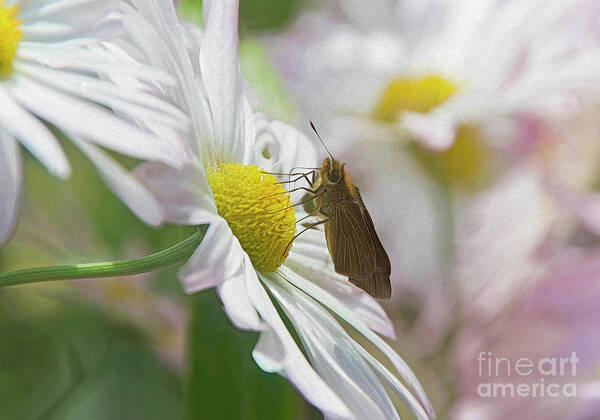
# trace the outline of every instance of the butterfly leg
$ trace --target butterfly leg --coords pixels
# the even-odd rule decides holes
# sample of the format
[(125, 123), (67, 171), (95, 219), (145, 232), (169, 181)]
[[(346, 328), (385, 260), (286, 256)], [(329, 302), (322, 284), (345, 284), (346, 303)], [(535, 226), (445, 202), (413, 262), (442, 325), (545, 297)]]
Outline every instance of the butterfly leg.
[[(260, 171), (263, 173), (278, 176), (286, 175), (289, 177), (294, 176), (298, 176), (298, 178), (291, 180), (279, 182), (280, 184), (296, 182), (297, 181), (304, 178), (311, 187), (313, 186), (315, 175), (316, 170), (310, 170), (312, 171), (304, 172), (300, 172), (296, 173), (292, 172), (288, 173), (276, 172), (272, 172)], [(313, 174), (312, 175), (313, 182), (308, 177), (309, 174)]]
[(308, 192), (312, 194), (315, 194), (315, 191), (310, 189), (306, 187), (298, 187), (293, 189), (272, 194), (263, 197), (261, 198), (266, 198), (274, 196), (282, 195), (288, 193), (294, 192), (296, 191), (303, 190)]
[[(292, 180), (278, 182), (279, 184), (283, 184), (294, 183), (302, 179), (304, 179), (307, 181), (308, 185), (312, 187), (314, 182), (309, 179), (308, 176), (309, 173), (305, 173), (307, 174), (302, 174), (296, 178)], [(291, 176), (294, 176), (298, 174), (296, 174), (291, 174)], [(313, 174), (314, 175), (314, 171)], [(314, 180), (314, 176), (313, 177)]]
[(316, 194), (311, 197), (307, 199), (302, 201), (295, 204), (290, 205), (286, 207), (273, 212), (269, 212), (265, 214), (273, 214), (278, 213), (278, 212), (287, 210), (290, 208), (300, 205), (305, 204), (313, 200), (313, 198), (317, 197), (324, 194), (324, 193), (328, 191), (323, 191), (320, 193)]
[(310, 217), (316, 216), (319, 213), (318, 210), (314, 210), (314, 211), (301, 218), (296, 221), (296, 225), (297, 224), (306, 219)]
[(316, 194), (314, 193), (317, 192), (309, 188), (305, 187), (298, 187), (291, 190), (288, 190), (287, 193), (295, 192), (296, 191), (303, 190), (312, 194)]
[(268, 174), (276, 176), (291, 175), (291, 176), (302, 175), (307, 175), (315, 172), (315, 170), (313, 170), (305, 172), (270, 172), (262, 170), (259, 171), (264, 174)]
[(329, 221), (331, 219), (327, 218), (314, 223), (308, 226), (300, 232), (296, 234), (288, 244), (285, 249), (283, 254), (285, 255), (285, 254), (291, 246), (294, 240), (300, 236), (303, 233), (310, 229), (312, 229), (317, 226), (325, 223)]
[[(291, 205), (290, 207), (290, 197), (289, 193), (297, 191), (302, 190), (306, 191), (312, 194), (316, 193), (312, 190), (308, 188), (304, 187), (298, 187), (291, 190), (287, 191), (288, 195), (288, 201), (287, 199), (288, 205), (289, 207), (287, 208), (292, 207)], [(285, 215), (285, 213), (283, 213), (282, 218), (282, 220)], [(278, 194), (273, 194), (276, 195)]]

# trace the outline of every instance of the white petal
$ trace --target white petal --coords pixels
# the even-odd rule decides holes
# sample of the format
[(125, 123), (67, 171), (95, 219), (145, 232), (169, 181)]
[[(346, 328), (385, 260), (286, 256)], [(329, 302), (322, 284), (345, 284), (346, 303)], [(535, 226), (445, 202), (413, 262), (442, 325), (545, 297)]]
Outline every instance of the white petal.
[(254, 358), (258, 365), (266, 372), (279, 372), (283, 370), (286, 357), (285, 348), (274, 329), (270, 328), (265, 328), (261, 333), (259, 339), (252, 352)]
[(580, 193), (569, 188), (563, 185), (548, 185), (549, 189), (556, 197), (560, 204), (569, 209), (576, 214), (584, 225), (592, 232), (597, 235), (600, 235), (600, 193)]
[[(193, 78), (193, 65), (185, 48), (183, 32), (172, 3), (152, 0), (132, 0), (135, 9), (127, 4), (120, 4), (125, 14), (124, 25), (134, 44), (134, 48), (141, 50), (144, 54), (150, 65), (163, 70), (175, 77), (181, 86), (188, 85)], [(185, 91), (179, 94), (186, 95)]]
[(46, 40), (55, 41), (74, 35), (74, 36), (78, 35), (80, 31), (68, 24), (61, 22), (45, 22), (34, 22), (21, 25), (19, 29), (21, 30), (24, 37), (28, 42), (37, 42)]
[(208, 223), (214, 219), (217, 215), (215, 204), (203, 171), (192, 164), (188, 164), (181, 169), (176, 169), (158, 162), (146, 162), (137, 166), (133, 171), (136, 176), (141, 179), (163, 206), (164, 213), (167, 221), (178, 224), (197, 225)]
[(401, 126), (407, 129), (426, 147), (436, 150), (444, 150), (450, 147), (454, 141), (455, 137), (455, 132), (454, 123), (448, 116), (439, 116), (432, 114), (422, 114), (414, 112), (405, 112), (401, 118)]
[(519, 296), (529, 290), (547, 269), (537, 258), (541, 247), (547, 240), (549, 234), (556, 225), (561, 214), (553, 203), (552, 197), (542, 184), (541, 177), (536, 168), (527, 163), (509, 168), (495, 184), (477, 196), (458, 215), (455, 227), (456, 243), (454, 271), (461, 294), (465, 316), (476, 317), (482, 322), (494, 320)]
[[(258, 281), (256, 272), (247, 254), (243, 261), (244, 266), (243, 273), (240, 275), (226, 279), (217, 286), (217, 291), (227, 314), (234, 325), (239, 329), (258, 331), (264, 329), (257, 313), (249, 299), (246, 285), (248, 281)], [(249, 276), (252, 280), (246, 280)], [(230, 264), (226, 260), (225, 264)]]
[(19, 15), (23, 22), (20, 28), (26, 40), (54, 41), (60, 41), (90, 32), (105, 23), (105, 17), (116, 8), (117, 0), (51, 0), (40, 4), (27, 6), (27, 2), (23, 2), (25, 7), (21, 8)]
[(173, 5), (168, 2), (161, 2), (142, 0), (133, 2), (138, 9), (138, 11), (125, 4), (121, 5), (127, 16), (124, 21), (127, 30), (134, 43), (134, 51), (139, 49), (150, 65), (174, 76), (177, 85), (177, 89), (166, 89), (169, 99), (181, 107), (191, 119), (193, 132), (188, 139), (188, 147), (191, 155), (200, 157), (201, 161), (207, 166), (213, 166), (217, 165), (211, 111), (208, 104), (198, 65), (198, 51), (193, 52), (192, 57), (186, 47), (186, 39), (179, 24)]
[(21, 157), (18, 143), (9, 135), (0, 128), (0, 247), (7, 242), (16, 224), (22, 184), (22, 178)]
[(99, 56), (94, 50), (75, 47), (50, 48), (22, 41), (19, 46), (19, 51), (18, 58), (20, 59), (39, 63), (50, 68), (61, 69), (67, 68), (72, 71), (87, 72), (94, 74), (101, 74), (128, 75), (142, 80), (153, 81), (157, 83), (163, 83), (170, 86), (174, 84), (173, 77), (158, 68), (131, 62), (126, 63), (114, 60), (107, 60), (106, 57)]
[(156, 199), (146, 187), (117, 162), (99, 148), (75, 136), (70, 136), (71, 139), (91, 161), (98, 170), (100, 175), (108, 187), (139, 217), (145, 222), (154, 226), (158, 226), (163, 222), (164, 216), (160, 205)]
[(175, 40), (179, 38), (180, 24), (179, 20), (177, 17), (174, 3), (168, 1), (146, 0), (132, 0), (131, 2), (142, 14), (155, 23), (161, 20), (160, 30), (166, 30), (165, 34), (169, 40)]
[(257, 114), (253, 114), (252, 108), (248, 98), (243, 97), (243, 110), (239, 117), (242, 122), (243, 131), (243, 136), (231, 150), (231, 154), (230, 159), (248, 165), (257, 165), (265, 170), (262, 162), (264, 159), (264, 147), (260, 149), (257, 145), (257, 141), (260, 136), (261, 127), (269, 123), (256, 118)]
[[(270, 330), (268, 338), (259, 342), (253, 353), (255, 360), (263, 370), (276, 372), (287, 378), (295, 386), (308, 402), (316, 406), (328, 417), (343, 419), (350, 419), (351, 415), (345, 405), (337, 396), (323, 381), (312, 368), (294, 341), (262, 285), (258, 280), (248, 279), (247, 287), (250, 298), (254, 306)], [(275, 336), (280, 343), (271, 347), (267, 345), (276, 343)], [(268, 370), (273, 368), (277, 370)]]
[(47, 120), (60, 128), (95, 142), (101, 145), (125, 154), (142, 159), (157, 160), (180, 166), (184, 159), (182, 151), (170, 143), (134, 126), (101, 107), (48, 88), (28, 78), (14, 76), (17, 81), (18, 89), (13, 89), (13, 93), (24, 106), (37, 115)]
[(185, 38), (186, 42), (185, 43), (190, 54), (191, 57), (199, 50), (202, 44), (203, 34), (204, 33), (203, 29), (198, 26), (194, 23), (185, 21), (179, 21), (183, 29), (183, 34)]
[[(127, 115), (133, 120), (137, 118), (144, 121), (150, 120), (176, 127), (180, 129), (185, 129), (187, 125), (187, 116), (176, 107), (162, 100), (155, 95), (148, 94), (140, 90), (127, 90), (120, 86), (88, 76), (50, 69), (37, 65), (22, 62), (14, 64), (15, 70), (27, 74), (34, 79), (61, 90), (110, 107), (115, 111)], [(163, 141), (169, 142), (170, 138)]]
[[(314, 167), (316, 163), (316, 152), (312, 144), (304, 134), (289, 125), (276, 121), (269, 122), (262, 113), (254, 113), (253, 118), (253, 123), (256, 141), (253, 147), (251, 160), (266, 171), (283, 174), (276, 176), (285, 182), (290, 180), (286, 174), (290, 173), (309, 172), (305, 169), (301, 169), (297, 167)], [(299, 202), (305, 191), (292, 192), (292, 202)], [(309, 187), (303, 179), (303, 185)], [(297, 178), (296, 174), (291, 178)]]
[(219, 0), (204, 4), (203, 8), (206, 12), (204, 36), (199, 58), (202, 77), (209, 100), (218, 155), (224, 160), (232, 160), (236, 155), (236, 147), (243, 145), (243, 115), (244, 109), (242, 84), (238, 60), (238, 45), (237, 22), (239, 3), (235, 0)]
[(354, 341), (354, 345), (356, 349), (369, 363), (377, 372), (381, 378), (385, 380), (388, 385), (402, 400), (412, 411), (419, 420), (435, 419), (435, 413), (432, 411), (428, 413), (424, 410), (423, 406), (415, 399), (407, 388), (399, 381), (397, 377), (388, 370), (385, 366), (358, 343)]
[(68, 45), (87, 44), (102, 39), (106, 39), (120, 34), (123, 31), (114, 16), (104, 18), (102, 21), (97, 21), (95, 25), (89, 26), (74, 25), (70, 23), (42, 21), (29, 24), (24, 24), (19, 27), (23, 35), (25, 42), (32, 44), (35, 43), (50, 47), (57, 45), (63, 46)]
[(399, 64), (411, 59), (404, 52), (404, 41), (393, 33), (387, 32), (389, 40), (383, 43), (371, 41), (368, 36), (330, 14), (315, 14), (301, 16), (286, 36), (279, 34), (268, 41), (272, 58), (284, 78), (286, 90), (290, 91), (294, 100), (300, 104), (303, 111), (307, 117), (304, 121), (313, 120), (319, 128), (341, 113), (359, 115), (369, 115), (375, 108), (390, 79), (398, 76)]
[[(346, 277), (340, 275), (335, 272), (326, 246), (322, 243), (317, 245), (309, 243), (306, 237), (300, 236), (295, 240), (289, 255), (283, 265), (296, 272), (303, 277), (311, 281), (338, 298), (358, 316), (370, 329), (395, 340), (395, 330), (393, 324), (377, 301), (361, 289), (350, 283)], [(322, 236), (321, 232), (314, 232)]]
[(186, 293), (194, 293), (220, 284), (229, 279), (244, 277), (245, 270), (244, 261), (246, 254), (224, 219), (214, 216), (201, 243), (188, 262), (179, 272), (179, 278)]
[[(302, 133), (291, 126), (278, 121), (273, 121), (269, 123), (263, 114), (257, 113), (254, 116), (254, 121), (256, 140), (253, 159), (259, 166), (267, 171), (281, 174), (302, 173), (310, 172), (307, 167), (316, 167), (316, 152), (310, 140)], [(300, 190), (291, 193), (291, 202), (300, 202), (306, 191)], [(292, 178), (286, 175), (278, 175), (279, 181), (289, 181), (300, 176), (295, 174)], [(293, 189), (292, 185), (308, 187), (307, 182), (303, 179), (297, 184), (289, 184), (289, 189)], [(311, 179), (310, 173), (306, 176)]]
[(273, 162), (275, 170), (283, 172), (289, 172), (294, 168), (299, 166), (308, 167), (315, 167), (317, 164), (317, 153), (314, 145), (316, 140), (312, 141), (301, 132), (295, 128), (279, 121), (273, 121), (269, 125), (280, 145), (280, 153), (277, 160)]
[(70, 22), (77, 24), (85, 22), (88, 25), (98, 21), (112, 10), (114, 10), (118, 0), (50, 0), (33, 2), (30, 0), (21, 1), (19, 16), (28, 22), (44, 20)]
[[(398, 354), (383, 340), (368, 328), (369, 327), (338, 299), (315, 284), (299, 276), (291, 270), (286, 270), (284, 274), (286, 279), (331, 310), (353, 327), (376, 346), (391, 362), (400, 375), (416, 395), (421, 404), (430, 417), (435, 417), (432, 407), (420, 383), (410, 368)], [(410, 405), (410, 395), (399, 394), (398, 396), (404, 399)]]
[[(62, 178), (68, 177), (70, 173), (70, 167), (66, 158), (57, 140), (47, 128), (36, 118), (24, 109), (11, 97), (11, 93), (1, 85), (0, 86), (0, 118), (0, 126), (17, 139), (53, 174)], [(18, 88), (13, 87), (13, 91)]]
[(365, 3), (360, 0), (346, 0), (339, 3), (347, 18), (357, 27), (367, 32), (371, 31), (375, 28), (383, 30), (392, 27), (396, 22), (397, 17), (394, 12), (397, 2), (386, 0), (374, 0), (369, 3), (368, 7), (365, 7)]
[(250, 155), (246, 159), (249, 163), (250, 161), (265, 170), (273, 172), (282, 172), (272, 164), (279, 160), (279, 156), (281, 152), (281, 144), (277, 139), (274, 132), (271, 130), (269, 122), (264, 114), (260, 113), (256, 113), (252, 115), (255, 142), (252, 149), (248, 151)]
[(384, 388), (367, 363), (355, 348), (356, 344), (333, 317), (320, 305), (283, 279), (275, 279), (265, 282), (271, 292), (281, 305), (296, 329), (313, 364), (319, 374), (344, 402), (356, 418), (383, 419), (400, 419)]
[[(375, 139), (379, 142), (389, 142), (395, 144), (410, 139), (397, 130), (388, 123), (375, 120), (367, 116), (352, 115), (336, 117), (327, 124), (327, 130), (333, 134), (333, 141), (341, 147), (345, 144), (347, 140), (353, 144), (359, 144), (366, 139)], [(342, 140), (344, 144), (339, 144)], [(340, 154), (336, 150), (336, 155)]]

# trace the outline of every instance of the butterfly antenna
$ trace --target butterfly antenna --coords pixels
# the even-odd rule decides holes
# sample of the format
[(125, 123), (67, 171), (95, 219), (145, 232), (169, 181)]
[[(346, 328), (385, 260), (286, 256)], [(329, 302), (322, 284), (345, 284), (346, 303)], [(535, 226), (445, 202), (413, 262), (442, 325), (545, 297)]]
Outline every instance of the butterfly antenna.
[(308, 121), (310, 122), (310, 125), (313, 130), (322, 144), (332, 160), (335, 160), (327, 147), (317, 131), (312, 121)]

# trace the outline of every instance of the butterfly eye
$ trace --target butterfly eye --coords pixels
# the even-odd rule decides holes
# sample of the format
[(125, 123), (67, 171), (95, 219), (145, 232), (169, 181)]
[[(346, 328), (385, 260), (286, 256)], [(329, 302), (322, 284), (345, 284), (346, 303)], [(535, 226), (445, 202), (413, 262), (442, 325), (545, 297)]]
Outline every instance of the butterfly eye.
[(328, 180), (333, 183), (334, 183), (338, 182), (339, 178), (338, 172), (335, 170), (328, 174)]

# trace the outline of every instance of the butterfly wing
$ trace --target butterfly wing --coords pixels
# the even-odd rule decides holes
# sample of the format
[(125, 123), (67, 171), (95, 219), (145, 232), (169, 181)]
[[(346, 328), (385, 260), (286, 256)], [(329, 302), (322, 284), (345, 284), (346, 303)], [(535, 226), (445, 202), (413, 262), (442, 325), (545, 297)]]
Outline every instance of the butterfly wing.
[(325, 225), (325, 231), (328, 248), (333, 261), (336, 272), (348, 276), (351, 282), (377, 298), (389, 298), (391, 294), (391, 286), (389, 278), (391, 271), (389, 258), (376, 233), (373, 222), (357, 190), (356, 189), (357, 199), (340, 201), (335, 207), (333, 214)]

